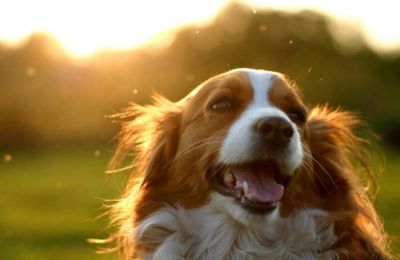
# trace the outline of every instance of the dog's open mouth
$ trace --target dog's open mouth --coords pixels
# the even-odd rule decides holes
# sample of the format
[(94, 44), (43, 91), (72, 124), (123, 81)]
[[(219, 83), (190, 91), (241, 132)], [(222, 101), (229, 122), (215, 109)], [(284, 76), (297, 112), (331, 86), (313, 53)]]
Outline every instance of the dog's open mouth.
[(266, 161), (259, 161), (241, 165), (218, 165), (209, 169), (209, 175), (212, 186), (218, 192), (226, 196), (234, 197), (238, 203), (252, 212), (262, 214), (270, 212), (277, 207), (277, 202), (279, 202), (283, 196), (285, 187), (289, 179), (288, 175), (282, 173), (277, 163), (273, 160)]

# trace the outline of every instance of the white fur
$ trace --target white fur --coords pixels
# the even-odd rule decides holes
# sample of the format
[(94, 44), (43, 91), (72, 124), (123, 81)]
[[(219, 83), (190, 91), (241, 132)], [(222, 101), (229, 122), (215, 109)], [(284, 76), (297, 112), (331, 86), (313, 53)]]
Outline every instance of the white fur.
[(268, 92), (271, 87), (273, 82), (276, 77), (279, 77), (280, 74), (275, 72), (261, 70), (247, 69), (239, 69), (239, 71), (246, 73), (250, 79), (253, 90), (254, 95), (254, 99), (251, 105), (253, 107), (265, 107), (270, 106), (267, 96)]
[(147, 254), (146, 259), (278, 259), (285, 260), (310, 259), (337, 259), (348, 252), (339, 249), (335, 250), (329, 249), (337, 240), (334, 230), (334, 225), (328, 218), (328, 213), (317, 209), (307, 209), (301, 210), (287, 218), (275, 219), (274, 225), (267, 225), (272, 220), (268, 217), (254, 215), (250, 216), (256, 219), (251, 223), (245, 224), (241, 223), (225, 212), (226, 208), (221, 208), (219, 194), (214, 194), (209, 204), (201, 208), (188, 210), (180, 207), (175, 208), (167, 206), (156, 212), (139, 224), (136, 231), (137, 242), (155, 246), (152, 254)]
[(249, 77), (253, 88), (253, 100), (241, 115), (230, 128), (222, 146), (219, 157), (219, 162), (229, 164), (234, 164), (247, 162), (256, 159), (269, 159), (269, 154), (257, 155), (251, 152), (258, 143), (258, 141), (253, 130), (254, 123), (261, 118), (275, 116), (283, 118), (289, 122), (295, 131), (288, 146), (287, 152), (281, 156), (285, 159), (280, 161), (281, 167), (287, 174), (291, 174), (301, 163), (304, 156), (299, 133), (297, 127), (283, 111), (268, 102), (268, 92), (272, 85), (275, 78), (279, 77), (279, 73), (261, 70), (243, 69), (236, 70), (237, 71), (246, 73)]
[[(284, 260), (311, 259), (337, 259), (346, 251), (329, 249), (337, 240), (334, 230), (334, 224), (328, 217), (328, 213), (317, 209), (306, 209), (300, 210), (287, 218), (279, 217), (279, 206), (269, 214), (253, 214), (246, 210), (236, 203), (234, 198), (224, 196), (218, 193), (213, 193), (208, 204), (200, 208), (194, 209), (185, 209), (176, 204), (176, 207), (166, 206), (139, 223), (134, 233), (134, 238), (140, 244), (145, 244), (147, 248), (152, 248), (153, 252), (141, 256), (146, 259), (279, 259)], [(268, 102), (268, 92), (279, 73), (259, 70), (240, 69), (235, 71), (246, 73), (250, 79), (254, 94), (252, 102), (230, 128), (222, 146), (219, 156), (219, 162), (230, 164), (242, 163), (256, 159), (269, 159), (268, 155), (256, 155), (252, 152), (258, 143), (252, 128), (258, 119), (270, 116), (277, 116), (286, 119), (295, 130), (286, 152), (281, 157), (279, 162), (282, 170), (289, 174), (293, 172), (301, 163), (303, 158), (303, 151), (298, 130), (296, 126), (283, 111)]]

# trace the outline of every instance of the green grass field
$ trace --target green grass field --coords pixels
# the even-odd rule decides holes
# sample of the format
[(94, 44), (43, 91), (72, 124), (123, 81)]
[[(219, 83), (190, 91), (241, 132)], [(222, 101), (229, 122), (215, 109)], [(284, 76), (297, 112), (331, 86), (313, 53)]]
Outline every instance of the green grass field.
[[(111, 176), (104, 174), (107, 162), (111, 156), (111, 152), (105, 149), (100, 149), (100, 154), (95, 154), (96, 148), (87, 148), (82, 148), (35, 150), (11, 153), (11, 161), (0, 160), (0, 259), (116, 259), (116, 255), (97, 255), (93, 252), (96, 248), (86, 242), (86, 238), (104, 238), (109, 231), (105, 228), (108, 221), (107, 217), (96, 219), (102, 212), (101, 207), (104, 199), (111, 199), (121, 192), (126, 177), (124, 173)], [(400, 191), (399, 187), (400, 179), (400, 152), (392, 152), (387, 153), (386, 160), (386, 171), (379, 179), (381, 189), (377, 201), (378, 207), (384, 219), (388, 231), (391, 235), (400, 236)], [(399, 241), (395, 241), (394, 245), (399, 248)]]
[(113, 199), (123, 188), (123, 176), (103, 174), (112, 153), (104, 149), (100, 150), (100, 155), (95, 155), (96, 149), (82, 149), (76, 148), (64, 150), (26, 151), (12, 154), (12, 160), (6, 164), (3, 160), (0, 164), (0, 203), (1, 207), (0, 220), (0, 259), (116, 259), (115, 256), (105, 255), (99, 256), (94, 253), (95, 248), (86, 242), (86, 238), (104, 238), (107, 233), (106, 227), (108, 219), (105, 217), (95, 220), (104, 211), (100, 208), (105, 199)]

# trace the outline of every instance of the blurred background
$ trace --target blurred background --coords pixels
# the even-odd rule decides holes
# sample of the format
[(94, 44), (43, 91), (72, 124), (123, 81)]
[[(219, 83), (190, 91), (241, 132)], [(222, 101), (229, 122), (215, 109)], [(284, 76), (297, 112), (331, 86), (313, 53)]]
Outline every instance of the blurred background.
[(14, 0), (1, 2), (0, 17), (0, 259), (116, 259), (116, 255), (95, 255), (95, 248), (86, 242), (87, 238), (105, 238), (110, 231), (107, 227), (108, 217), (101, 217), (103, 201), (112, 199), (122, 192), (128, 172), (109, 175), (105, 174), (106, 166), (113, 153), (118, 126), (105, 116), (118, 112), (130, 102), (146, 103), (154, 90), (174, 101), (179, 100), (198, 84), (211, 76), (236, 67), (252, 67), (279, 71), (287, 74), (299, 84), (309, 105), (328, 103), (358, 112), (382, 138), (373, 145), (381, 164), (372, 164), (372, 170), (378, 173), (377, 180), (380, 188), (377, 198), (377, 205), (389, 234), (394, 237), (393, 248), (398, 251), (400, 243), (395, 237), (400, 235), (399, 183), (400, 157), (400, 35), (398, 10), (394, 1), (369, 2), (336, 0), (314, 1), (309, 0), (251, 1), (206, 0), (198, 1), (123, 1), (32, 1)]

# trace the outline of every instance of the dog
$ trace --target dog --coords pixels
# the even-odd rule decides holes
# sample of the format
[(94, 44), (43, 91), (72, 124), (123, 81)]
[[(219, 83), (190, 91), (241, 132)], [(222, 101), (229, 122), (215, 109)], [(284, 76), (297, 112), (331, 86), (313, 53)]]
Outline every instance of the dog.
[(365, 160), (363, 140), (353, 132), (362, 123), (354, 114), (325, 106), (308, 108), (302, 100), (297, 86), (283, 74), (271, 71), (241, 68), (229, 71), (208, 79), (180, 101), (173, 103), (159, 95), (155, 96), (153, 104), (146, 106), (134, 105), (115, 117), (122, 119), (122, 127), (116, 152), (111, 164), (114, 169), (129, 157), (133, 159), (134, 170), (128, 183), (126, 191), (111, 210), (111, 216), (118, 229), (112, 236), (124, 259), (136, 259), (389, 259), (388, 239), (380, 219), (366, 191), (361, 174)]

